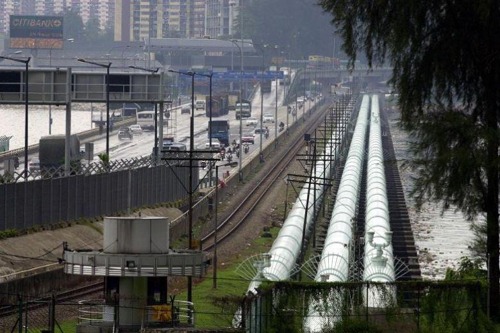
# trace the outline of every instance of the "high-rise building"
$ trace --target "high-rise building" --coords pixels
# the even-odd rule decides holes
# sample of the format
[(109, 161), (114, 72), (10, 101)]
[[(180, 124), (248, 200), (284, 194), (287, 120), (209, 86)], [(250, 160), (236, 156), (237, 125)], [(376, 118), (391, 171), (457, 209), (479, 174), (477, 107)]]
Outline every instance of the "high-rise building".
[(232, 23), (233, 21), (230, 14), (232, 13), (230, 4), (230, 0), (207, 0), (206, 5), (205, 14), (206, 12), (205, 21), (205, 36), (212, 38), (218, 38), (222, 36), (227, 36), (232, 34)]
[(114, 31), (115, 41), (140, 41), (149, 38), (157, 38), (162, 36), (164, 7), (161, 0), (116, 0), (115, 5), (115, 16)]
[(99, 23), (100, 28), (104, 30), (110, 23), (114, 21), (114, 0), (0, 0), (0, 7), (5, 9), (0, 11), (0, 33), (8, 34), (10, 19), (10, 15), (59, 15), (70, 9), (78, 13), (81, 17), (84, 24), (91, 19), (97, 19)]
[(90, 20), (97, 19), (99, 23), (100, 28), (104, 30), (112, 24), (114, 28), (115, 41), (142, 41), (148, 38), (164, 38), (168, 37), (187, 38), (200, 38), (205, 37), (216, 38), (233, 34), (233, 26), (234, 18), (241, 0), (0, 0), (0, 8), (4, 8), (0, 13), (0, 33), (9, 33), (9, 15), (57, 15), (71, 9), (80, 15), (84, 24)]
[(231, 32), (230, 3), (240, 3), (234, 0), (148, 0), (116, 0), (115, 7), (115, 41), (139, 41), (148, 38), (166, 38), (170, 37), (183, 38), (201, 38), (208, 36), (212, 38), (227, 35)]

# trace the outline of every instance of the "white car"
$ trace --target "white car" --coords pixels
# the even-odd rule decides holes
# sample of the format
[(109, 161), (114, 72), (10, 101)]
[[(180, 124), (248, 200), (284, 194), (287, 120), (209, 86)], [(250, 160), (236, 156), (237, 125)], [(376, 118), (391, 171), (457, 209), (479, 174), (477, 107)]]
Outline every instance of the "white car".
[(208, 149), (210, 148), (215, 149), (221, 149), (223, 147), (219, 140), (213, 138), (210, 146), (210, 141), (209, 141), (205, 143), (205, 148)]
[(130, 125), (129, 128), (133, 135), (141, 135), (143, 134), (143, 130), (141, 126), (138, 124), (133, 124), (135, 125)]
[(257, 118), (251, 117), (249, 117), (245, 119), (245, 122), (246, 126), (255, 126), (259, 123), (258, 122)]
[(254, 144), (255, 142), (255, 138), (254, 133), (243, 133), (242, 136), (241, 142), (244, 144)]
[(271, 114), (264, 114), (263, 117), (263, 123), (268, 123), (266, 122), (274, 123), (275, 121), (274, 116)]

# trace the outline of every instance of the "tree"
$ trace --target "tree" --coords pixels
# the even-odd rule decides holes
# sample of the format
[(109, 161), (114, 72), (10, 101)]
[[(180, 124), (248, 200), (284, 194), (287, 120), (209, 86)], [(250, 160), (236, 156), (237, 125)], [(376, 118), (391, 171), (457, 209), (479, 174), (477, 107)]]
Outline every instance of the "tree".
[(78, 13), (78, 12), (70, 9), (64, 12), (63, 20), (64, 24), (63, 28), (64, 38), (69, 38), (80, 39), (84, 31), (84, 25), (82, 19)]
[[(243, 37), (252, 39), (257, 44), (279, 45), (279, 50), (271, 56), (278, 56), (282, 50), (287, 58), (299, 59), (316, 54), (332, 57), (334, 45), (334, 30), (329, 24), (329, 16), (312, 0), (293, 1), (287, 0), (254, 0), (252, 1), (243, 1), (242, 17)], [(236, 17), (235, 22), (236, 38), (240, 38), (240, 18)]]
[(488, 273), (489, 280), (488, 301), (488, 315), (495, 320), (499, 321), (499, 234), (498, 219), (499, 171), (498, 158), (499, 140), (500, 72), (498, 32), (500, 32), (500, 6), (498, 1), (456, 1), (434, 0), (406, 1), (380, 0), (376, 1), (356, 0), (318, 0), (321, 7), (332, 16), (332, 23), (343, 38), (343, 49), (349, 55), (351, 67), (359, 53), (365, 53), (370, 67), (388, 60), (394, 69), (390, 83), (399, 94), (399, 103), (401, 114), (401, 124), (412, 136), (411, 148), (416, 158), (411, 162), (418, 175), (413, 193), (419, 206), (427, 199), (443, 200), (445, 209), (454, 204), (470, 218), (482, 212), (486, 214)]

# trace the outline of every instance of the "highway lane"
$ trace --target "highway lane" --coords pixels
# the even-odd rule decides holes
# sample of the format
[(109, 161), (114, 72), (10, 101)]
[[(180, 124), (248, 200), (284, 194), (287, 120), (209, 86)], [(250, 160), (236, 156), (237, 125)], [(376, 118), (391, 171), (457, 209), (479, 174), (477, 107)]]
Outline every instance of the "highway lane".
[[(262, 127), (268, 127), (270, 136), (267, 140), (262, 134), (262, 147), (263, 149), (275, 139), (276, 124), (280, 122), (291, 124), (302, 116), (309, 108), (313, 107), (315, 102), (305, 103), (304, 110), (298, 110), (296, 118), (289, 114), (287, 116), (287, 106), (281, 105), (283, 101), (285, 85), (277, 85), (273, 81), (271, 93), (264, 94), (263, 113), (270, 113), (274, 115), (276, 111), (276, 101), (278, 105), (278, 116), (274, 123), (265, 123)], [(124, 159), (135, 158), (143, 156), (149, 156), (152, 152), (154, 145), (154, 132), (150, 131), (146, 131), (141, 135), (137, 135), (131, 140), (119, 140), (116, 131), (110, 133), (110, 157), (112, 160), (117, 159)], [(168, 126), (163, 129), (164, 133), (173, 133), (176, 141), (185, 143), (189, 148), (190, 132), (190, 114), (180, 114), (180, 107), (171, 111), (172, 113)], [(208, 124), (209, 118), (206, 116), (204, 111), (195, 111), (194, 116), (194, 143), (195, 149), (203, 149), (208, 141)], [(227, 115), (216, 119), (227, 119), (230, 123), (230, 141), (239, 141), (239, 131), (240, 121), (235, 118), (234, 110)], [(104, 153), (106, 144), (105, 135), (93, 138), (94, 150), (94, 161), (99, 161), (98, 154)], [(260, 120), (261, 110), (261, 98), (260, 90), (257, 88), (252, 101), (252, 116)], [(250, 145), (250, 150), (248, 154), (243, 154), (243, 164), (245, 164), (245, 160), (257, 154), (260, 149), (260, 145), (261, 135), (255, 134), (255, 144)], [(242, 133), (254, 132), (255, 128), (261, 126), (246, 126), (244, 119), (242, 122)], [(21, 173), (23, 165), (23, 161), (21, 161), (21, 166), (16, 171)], [(223, 167), (220, 172), (226, 172), (230, 167)], [(233, 155), (233, 161), (238, 161), (237, 155)], [(278, 88), (278, 94), (275, 93)], [(186, 105), (192, 105), (188, 102)]]

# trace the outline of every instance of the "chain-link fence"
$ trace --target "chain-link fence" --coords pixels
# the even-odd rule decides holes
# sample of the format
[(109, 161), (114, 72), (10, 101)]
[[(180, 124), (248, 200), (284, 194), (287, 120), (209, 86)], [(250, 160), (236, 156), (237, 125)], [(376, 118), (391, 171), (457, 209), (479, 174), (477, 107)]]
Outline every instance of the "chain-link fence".
[[(74, 332), (77, 326), (98, 328), (100, 332), (112, 332), (112, 328), (137, 328), (137, 332), (142, 328), (157, 329), (173, 327), (199, 327), (205, 325), (215, 328), (214, 323), (224, 323), (224, 329), (239, 322), (239, 329), (248, 332), (303, 332), (309, 330), (316, 332), (415, 332), (423, 333), (470, 332), (488, 332), (493, 326), (485, 314), (486, 286), (478, 282), (429, 282), (415, 281), (390, 284), (364, 283), (307, 283), (285, 282), (262, 284), (257, 293), (236, 299), (204, 299), (199, 302), (211, 302), (210, 306), (173, 299), (165, 299), (161, 302), (150, 299), (116, 297), (112, 300), (101, 297), (77, 301), (59, 301), (55, 297), (45, 300), (29, 300), (20, 298), (11, 304), (13, 311), (8, 317), (0, 317), (0, 332)], [(203, 317), (203, 325), (199, 319)]]
[(242, 323), (248, 332), (340, 332), (428, 332), (442, 333), (447, 332), (483, 332), (492, 327), (485, 314), (486, 288), (478, 282), (406, 282), (390, 284), (364, 283), (317, 283), (313, 284), (280, 282), (272, 285), (263, 286), (257, 295), (250, 295), (245, 299)]
[[(0, 217), (0, 231), (12, 229), (17, 230), (24, 230), (37, 226), (43, 226), (85, 218), (92, 218), (129, 211), (139, 207), (154, 205), (163, 202), (174, 202), (187, 197), (190, 171), (188, 167), (182, 167), (182, 162), (156, 160), (147, 157), (96, 163), (72, 165), (70, 170), (66, 171), (62, 168), (43, 170), (30, 173), (27, 179), (19, 175), (12, 175), (12, 179), (0, 181)], [(196, 168), (192, 173), (192, 189), (198, 184), (199, 173)]]

